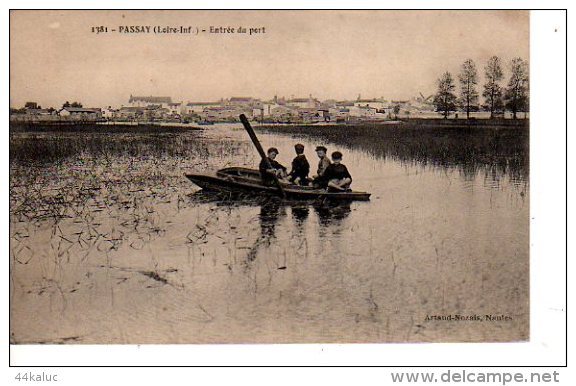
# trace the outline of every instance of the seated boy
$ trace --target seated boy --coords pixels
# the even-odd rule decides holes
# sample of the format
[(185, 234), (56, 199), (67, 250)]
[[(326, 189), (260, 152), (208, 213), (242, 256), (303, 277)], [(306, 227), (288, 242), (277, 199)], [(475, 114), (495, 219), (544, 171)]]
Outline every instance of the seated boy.
[(338, 151), (332, 152), (332, 161), (333, 163), (328, 166), (319, 181), (318, 180), (320, 187), (336, 191), (344, 191), (348, 190), (352, 182), (352, 178), (345, 165), (341, 163), (342, 159), (342, 153)]
[(316, 148), (316, 152), (319, 158), (319, 162), (316, 176), (313, 177), (316, 178), (322, 177), (326, 169), (331, 163), (330, 159), (327, 155), (327, 148), (323, 146), (317, 146)]
[(274, 175), (280, 179), (286, 177), (286, 168), (275, 160), (275, 159), (279, 152), (276, 148), (273, 147), (268, 149), (267, 154), (267, 158), (260, 161), (259, 168), (260, 174), (264, 184), (269, 185), (273, 185), (275, 182)]
[(304, 145), (300, 144), (295, 144), (295, 151), (297, 155), (292, 162), (292, 169), (289, 175), (289, 180), (296, 184), (304, 185), (308, 185), (308, 175), (310, 170), (310, 166), (304, 154)]

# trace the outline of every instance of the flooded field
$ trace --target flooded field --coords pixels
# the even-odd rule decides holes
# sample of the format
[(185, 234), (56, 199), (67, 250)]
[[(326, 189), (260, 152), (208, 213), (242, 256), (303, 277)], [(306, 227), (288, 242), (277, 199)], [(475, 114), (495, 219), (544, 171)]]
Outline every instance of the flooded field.
[[(494, 158), (471, 154), (466, 159), (450, 158), (452, 147), (443, 148), (447, 162), (439, 162), (424, 145), (418, 153), (398, 146), (393, 151), (367, 138), (347, 142), (343, 137), (312, 136), (303, 131), (258, 132), (264, 148), (275, 146), (281, 151), (277, 159), (287, 167), (294, 155), (295, 140), (306, 145), (306, 155), (315, 170), (314, 146), (321, 144), (344, 153), (344, 161), (354, 178), (353, 189), (372, 192), (371, 201), (337, 205), (319, 202), (289, 202), (270, 197), (229, 198), (203, 193), (182, 175), (186, 172), (202, 172), (234, 165), (256, 167), (260, 159), (239, 124), (192, 131), (163, 133), (12, 133), (10, 140), (10, 314), (12, 343), (134, 343), (433, 342), (519, 341), (529, 338), (529, 187), (527, 163), (527, 139), (506, 139), (515, 152), (506, 154), (506, 141), (492, 148)], [(461, 314), (470, 320), (440, 320)]]

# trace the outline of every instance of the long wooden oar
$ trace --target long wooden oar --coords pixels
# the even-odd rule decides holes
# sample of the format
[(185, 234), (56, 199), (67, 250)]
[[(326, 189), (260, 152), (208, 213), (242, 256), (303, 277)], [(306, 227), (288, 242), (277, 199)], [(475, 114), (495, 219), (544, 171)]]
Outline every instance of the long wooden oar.
[[(240, 119), (244, 127), (248, 133), (252, 141), (261, 157), (265, 162), (268, 169), (272, 169), (272, 166), (269, 161), (267, 156), (247, 118), (244, 114), (240, 114)], [(284, 191), (276, 174), (273, 175), (274, 180), (278, 188), (280, 194), (283, 198), (287, 197)]]

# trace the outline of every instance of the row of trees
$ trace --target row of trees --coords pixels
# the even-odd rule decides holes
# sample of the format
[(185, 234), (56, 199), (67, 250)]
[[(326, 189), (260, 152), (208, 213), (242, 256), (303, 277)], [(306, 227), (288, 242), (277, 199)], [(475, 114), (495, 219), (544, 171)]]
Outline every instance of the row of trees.
[(69, 107), (81, 108), (83, 107), (82, 103), (78, 102), (75, 101), (71, 103), (68, 101), (66, 101), (63, 105), (62, 107), (64, 108)]
[[(510, 64), (510, 78), (506, 88), (501, 85), (504, 75), (500, 58), (494, 55), (488, 61), (484, 69), (485, 81), (482, 94), (485, 102), (483, 106), (489, 112), (492, 119), (496, 112), (502, 112), (505, 108), (512, 112), (513, 120), (517, 118), (518, 111), (528, 111), (528, 85), (529, 73), (527, 61), (520, 58), (514, 58)], [(454, 79), (450, 72), (445, 72), (438, 80), (438, 89), (434, 99), (435, 110), (441, 113), (446, 119), (451, 112), (455, 111), (459, 108), (466, 112), (466, 117), (470, 118), (470, 112), (480, 110), (478, 88), (478, 73), (474, 60), (468, 59), (462, 64), (458, 79), (460, 87), (459, 97), (456, 93), (456, 87)]]
[[(35, 102), (26, 102), (23, 108), (15, 109), (17, 108), (10, 108), (10, 114), (25, 114), (29, 110), (43, 109), (41, 108), (43, 107)], [(71, 103), (67, 100), (62, 106), (62, 108), (71, 107), (75, 107), (82, 108), (83, 106), (81, 102), (77, 102), (75, 101)], [(57, 110), (52, 107), (46, 109), (50, 114)]]

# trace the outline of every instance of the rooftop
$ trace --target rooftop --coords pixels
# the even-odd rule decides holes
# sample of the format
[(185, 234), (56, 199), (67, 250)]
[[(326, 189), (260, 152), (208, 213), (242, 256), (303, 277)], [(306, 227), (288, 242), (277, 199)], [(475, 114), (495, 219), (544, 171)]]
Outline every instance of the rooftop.
[(355, 101), (358, 103), (370, 103), (379, 102), (377, 103), (383, 102), (382, 100), (378, 99), (359, 99)]
[(214, 105), (218, 105), (221, 103), (219, 102), (189, 102), (188, 101), (187, 106), (203, 106)]
[(229, 100), (229, 102), (252, 102), (254, 99), (251, 97), (231, 97)]
[(129, 103), (131, 103), (139, 101), (149, 103), (172, 103), (171, 97), (155, 96), (134, 96), (130, 95)]
[(69, 107), (65, 107), (61, 110), (66, 110), (69, 112), (78, 112), (95, 113), (101, 111), (101, 109), (99, 108), (87, 108)]
[(312, 99), (310, 98), (293, 98), (288, 100), (287, 99), (287, 103), (297, 103), (308, 102)]

